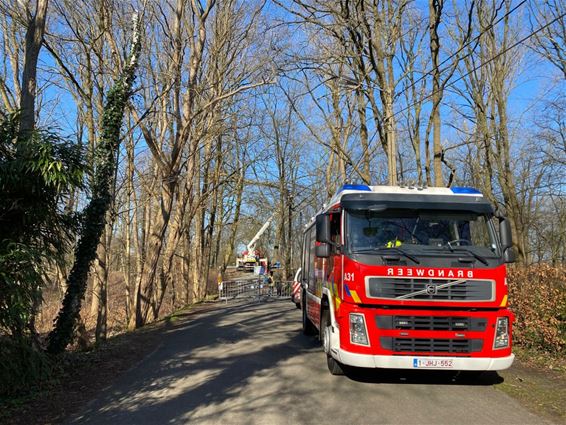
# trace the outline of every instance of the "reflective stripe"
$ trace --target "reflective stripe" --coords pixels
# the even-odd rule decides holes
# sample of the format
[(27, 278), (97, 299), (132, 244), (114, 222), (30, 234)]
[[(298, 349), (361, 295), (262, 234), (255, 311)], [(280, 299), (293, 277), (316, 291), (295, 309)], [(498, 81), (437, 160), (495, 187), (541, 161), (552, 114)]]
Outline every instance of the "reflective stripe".
[(294, 295), (298, 294), (300, 291), (300, 283), (298, 282), (294, 282), (293, 284), (292, 291)]
[(361, 301), (361, 300), (358, 295), (356, 291), (355, 290), (351, 290), (349, 291), (353, 299), (356, 303), (360, 303)]

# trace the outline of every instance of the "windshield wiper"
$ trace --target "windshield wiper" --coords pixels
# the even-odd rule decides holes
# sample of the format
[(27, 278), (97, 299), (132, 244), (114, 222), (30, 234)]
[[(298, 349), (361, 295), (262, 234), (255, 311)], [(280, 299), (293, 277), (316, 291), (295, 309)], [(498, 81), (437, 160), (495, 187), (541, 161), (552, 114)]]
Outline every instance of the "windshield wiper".
[(411, 260), (416, 264), (420, 264), (420, 261), (414, 256), (408, 253), (404, 250), (398, 247), (378, 247), (374, 248), (371, 248), (361, 249), (353, 251), (353, 253), (363, 253), (367, 252), (386, 251), (393, 251), (402, 255)]
[(408, 253), (404, 250), (398, 247), (382, 247), (377, 249), (381, 250), (394, 251), (401, 254), (406, 257), (410, 259), (417, 264), (420, 264), (420, 261), (414, 256)]
[(487, 260), (483, 257), (468, 249), (463, 247), (454, 247), (449, 243), (443, 246), (449, 248), (451, 252), (459, 251), (463, 251), (469, 254), (473, 257), (481, 262), (485, 265), (489, 264)]

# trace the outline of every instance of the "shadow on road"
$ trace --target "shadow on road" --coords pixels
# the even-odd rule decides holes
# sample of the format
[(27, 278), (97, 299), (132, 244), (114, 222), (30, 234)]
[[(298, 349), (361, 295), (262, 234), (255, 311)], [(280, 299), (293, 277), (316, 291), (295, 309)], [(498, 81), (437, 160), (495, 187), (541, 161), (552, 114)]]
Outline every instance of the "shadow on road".
[(431, 371), (399, 369), (377, 369), (355, 368), (345, 368), (345, 374), (348, 378), (357, 382), (381, 384), (408, 384), (431, 385), (456, 385), (489, 386), (502, 383), (505, 380), (495, 372), (474, 373), (476, 372), (435, 371)]
[[(236, 400), (240, 391), (248, 385), (253, 377), (277, 370), (277, 364), (307, 352), (319, 350), (317, 341), (304, 337), (297, 326), (296, 330), (278, 331), (279, 325), (289, 325), (289, 310), (297, 310), (290, 302), (288, 309), (272, 311), (264, 304), (245, 304), (214, 309), (192, 317), (190, 321), (170, 322), (165, 329), (163, 345), (140, 365), (123, 375), (118, 382), (99, 398), (90, 403), (81, 413), (73, 418), (69, 423), (167, 423), (190, 420), (193, 414), (208, 406), (221, 406), (226, 400)], [(253, 400), (260, 403), (262, 397), (271, 398), (270, 389), (266, 387), (265, 394)], [(246, 410), (251, 406), (231, 406), (231, 411)], [(262, 342), (259, 334), (278, 342)], [(189, 313), (175, 316), (177, 320), (193, 314)], [(238, 349), (232, 349), (238, 343)]]
[[(302, 421), (307, 415), (314, 422), (324, 419), (309, 407), (316, 403), (317, 391), (313, 390), (312, 378), (325, 388), (323, 393), (342, 397), (347, 392), (363, 391), (386, 399), (393, 396), (386, 384), (489, 386), (504, 381), (497, 373), (488, 373), (478, 378), (467, 374), (439, 371), (347, 369), (344, 377), (330, 376), (320, 344), (316, 338), (304, 336), (301, 331), (300, 314), (288, 300), (259, 303), (244, 303), (237, 305), (225, 305), (203, 310), (196, 316), (191, 312), (179, 314), (162, 329), (162, 345), (140, 364), (123, 375), (101, 396), (92, 402), (68, 423), (105, 423), (139, 423), (216, 422), (221, 415), (240, 418), (234, 422), (241, 422), (251, 415), (270, 413), (278, 417)], [(304, 379), (307, 372), (311, 377)]]

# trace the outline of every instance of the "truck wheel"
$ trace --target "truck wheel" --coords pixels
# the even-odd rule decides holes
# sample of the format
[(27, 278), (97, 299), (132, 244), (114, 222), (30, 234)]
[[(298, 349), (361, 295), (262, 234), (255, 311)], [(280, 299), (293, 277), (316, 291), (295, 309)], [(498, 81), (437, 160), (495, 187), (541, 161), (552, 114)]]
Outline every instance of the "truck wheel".
[(327, 355), (327, 365), (330, 373), (335, 376), (344, 375), (342, 364), (335, 359), (329, 355)]
[(303, 334), (311, 336), (316, 334), (316, 329), (308, 317), (306, 311), (306, 297), (304, 292), (303, 291), (302, 314), (302, 326)]
[(331, 327), (330, 314), (328, 309), (324, 309), (322, 314), (321, 321), (320, 339), (323, 345), (324, 351), (327, 357), (327, 365), (329, 370), (332, 375), (344, 375), (342, 364), (332, 357), (330, 353), (330, 339)]

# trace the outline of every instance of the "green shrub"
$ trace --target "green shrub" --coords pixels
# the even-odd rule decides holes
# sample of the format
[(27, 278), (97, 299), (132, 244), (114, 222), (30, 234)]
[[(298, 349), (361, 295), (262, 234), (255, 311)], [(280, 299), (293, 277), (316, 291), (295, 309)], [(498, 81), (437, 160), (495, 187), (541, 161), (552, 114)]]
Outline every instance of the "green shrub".
[(509, 270), (508, 274), (510, 306), (516, 315), (516, 320), (514, 328), (514, 343), (523, 347), (535, 349), (554, 354), (566, 354), (566, 269), (553, 267), (542, 264), (521, 268), (516, 268)]
[(5, 398), (27, 393), (32, 389), (38, 390), (50, 382), (55, 374), (56, 365), (46, 353), (34, 346), (30, 338), (17, 339), (5, 337), (0, 337), (0, 375), (0, 397)]
[(15, 339), (23, 336), (33, 314), (33, 309), (41, 295), (41, 275), (38, 269), (38, 261), (39, 253), (33, 247), (12, 242), (7, 242), (4, 249), (0, 249), (0, 330), (7, 330)]
[(43, 281), (42, 270), (46, 263), (60, 261), (73, 236), (76, 220), (72, 213), (64, 210), (64, 201), (74, 189), (82, 187), (84, 165), (82, 149), (47, 130), (37, 130), (21, 138), (17, 131), (18, 115), (4, 115), (0, 113), (0, 333), (5, 332), (20, 342), (33, 329), (29, 329), (30, 321), (40, 300)]
[(41, 347), (35, 331), (33, 318), (40, 303), (44, 279), (43, 270), (46, 264), (63, 260), (63, 255), (73, 239), (77, 221), (73, 214), (64, 208), (65, 201), (75, 189), (81, 189), (85, 167), (83, 149), (46, 130), (37, 130), (23, 137), (18, 134), (18, 115), (5, 115), (0, 110), (0, 395), (13, 395), (30, 389), (49, 379), (52, 369), (52, 363)]

